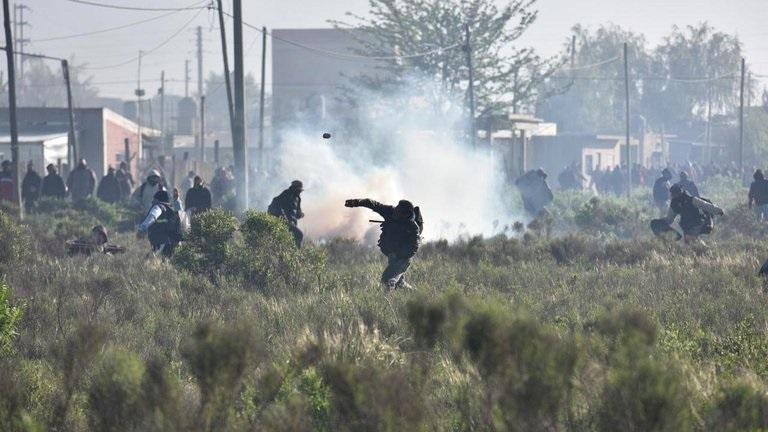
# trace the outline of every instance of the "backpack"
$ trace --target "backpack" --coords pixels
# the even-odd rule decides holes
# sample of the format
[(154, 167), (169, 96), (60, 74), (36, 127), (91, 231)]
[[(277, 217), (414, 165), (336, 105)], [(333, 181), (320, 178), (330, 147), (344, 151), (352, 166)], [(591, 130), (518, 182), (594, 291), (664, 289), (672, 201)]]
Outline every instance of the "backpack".
[[(708, 211), (700, 210), (703, 215), (703, 220), (704, 224), (700, 232), (702, 234), (709, 234), (713, 231), (714, 227), (713, 217), (714, 216), (707, 212)], [(698, 198), (708, 203), (712, 204), (712, 201), (708, 199), (703, 197)]]

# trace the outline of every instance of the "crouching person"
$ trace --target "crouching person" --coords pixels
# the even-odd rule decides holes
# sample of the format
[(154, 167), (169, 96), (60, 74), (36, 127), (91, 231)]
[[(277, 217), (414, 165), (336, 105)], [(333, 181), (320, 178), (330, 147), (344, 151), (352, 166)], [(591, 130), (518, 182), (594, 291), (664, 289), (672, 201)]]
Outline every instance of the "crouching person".
[(278, 196), (274, 197), (267, 210), (268, 214), (284, 220), (289, 230), (293, 236), (297, 248), (301, 248), (303, 240), (303, 233), (298, 227), (298, 220), (305, 216), (301, 209), (301, 194), (303, 191), (303, 183), (298, 180), (294, 180), (289, 187), (279, 194)]
[(723, 210), (705, 199), (698, 197), (693, 197), (678, 184), (670, 188), (671, 201), (668, 213), (666, 219), (669, 224), (672, 224), (676, 217), (680, 216), (679, 226), (683, 231), (684, 241), (688, 244), (692, 243), (698, 240), (698, 236), (711, 233), (713, 226), (712, 216), (716, 215), (720, 216), (724, 214)]
[(181, 221), (177, 211), (170, 204), (171, 199), (169, 193), (165, 190), (160, 190), (154, 194), (152, 206), (141, 224), (138, 226), (137, 237), (141, 238), (146, 232), (154, 253), (160, 253), (166, 257), (171, 257), (175, 248), (182, 239), (181, 225)]
[(369, 199), (350, 199), (345, 202), (345, 207), (366, 207), (379, 214), (384, 219), (381, 224), (381, 233), (378, 243), (381, 252), (387, 256), (388, 264), (381, 277), (381, 282), (389, 289), (404, 287), (411, 288), (405, 280), (404, 275), (410, 265), (410, 260), (416, 253), (419, 246), (421, 233), (423, 229), (423, 222), (419, 208), (414, 206), (410, 201), (402, 200), (395, 206), (385, 205)]

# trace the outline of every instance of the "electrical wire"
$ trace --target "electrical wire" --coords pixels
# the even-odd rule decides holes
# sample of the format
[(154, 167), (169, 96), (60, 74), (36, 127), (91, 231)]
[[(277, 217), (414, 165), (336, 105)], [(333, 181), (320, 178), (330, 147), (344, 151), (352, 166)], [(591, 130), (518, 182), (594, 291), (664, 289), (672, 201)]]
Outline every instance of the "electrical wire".
[(179, 12), (181, 11), (172, 11), (167, 13), (146, 19), (137, 21), (131, 23), (109, 28), (102, 29), (88, 32), (66, 35), (37, 39), (31, 40), (32, 43), (36, 43), (53, 41), (64, 40), (100, 34), (123, 29), (128, 28), (149, 22), (161, 19)]
[[(173, 8), (162, 8), (140, 7), (118, 5), (94, 2), (95, 1), (81, 0), (66, 0), (70, 2), (91, 6), (121, 10), (142, 11), (183, 11), (203, 9), (209, 8), (211, 6), (193, 6), (204, 2), (199, 1), (190, 6)], [(207, 3), (207, 0), (203, 1)]]
[[(170, 42), (177, 36), (187, 29), (192, 22), (199, 16), (203, 9), (201, 9), (191, 17), (184, 25), (162, 42), (149, 50), (143, 51), (142, 57), (149, 55), (166, 45)], [(92, 67), (88, 66), (83, 66), (82, 69), (87, 70), (100, 70), (116, 68), (132, 63), (138, 60), (139, 55), (119, 63), (110, 65)]]

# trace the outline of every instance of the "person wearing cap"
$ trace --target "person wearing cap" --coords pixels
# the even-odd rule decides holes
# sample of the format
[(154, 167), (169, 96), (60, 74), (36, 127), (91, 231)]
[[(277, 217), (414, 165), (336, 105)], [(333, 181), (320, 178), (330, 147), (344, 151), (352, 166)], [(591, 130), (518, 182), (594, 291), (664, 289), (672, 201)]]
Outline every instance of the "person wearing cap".
[(695, 197), (699, 197), (700, 195), (697, 187), (693, 181), (689, 179), (688, 173), (685, 171), (681, 171), (679, 175), (679, 182), (676, 184), (681, 187), (683, 191), (687, 192), (690, 196)]
[(350, 208), (359, 207), (368, 208), (377, 213), (384, 219), (381, 223), (381, 234), (378, 241), (378, 245), (382, 253), (388, 257), (388, 263), (381, 277), (381, 281), (387, 289), (403, 288), (410, 288), (404, 277), (405, 273), (410, 266), (410, 262), (418, 250), (420, 243), (420, 237), (423, 230), (423, 222), (419, 207), (415, 207), (410, 201), (400, 200), (396, 206), (386, 205), (370, 199), (350, 199), (345, 202), (345, 206)]
[(711, 233), (712, 227), (712, 215), (722, 216), (724, 214), (723, 210), (705, 199), (698, 197), (693, 197), (678, 184), (674, 184), (670, 189), (671, 200), (670, 205), (666, 219), (667, 223), (671, 225), (677, 216), (680, 216), (679, 224), (684, 233), (684, 241), (689, 244), (697, 241), (699, 235)]
[(21, 194), (24, 205), (27, 212), (31, 211), (34, 204), (40, 195), (42, 179), (35, 169), (32, 161), (29, 161), (27, 167), (27, 171), (21, 184)]
[(76, 202), (91, 197), (94, 191), (96, 184), (96, 176), (93, 170), (87, 166), (87, 163), (85, 159), (80, 159), (78, 166), (69, 174), (67, 181), (67, 186), (73, 202)]
[(137, 237), (140, 238), (146, 233), (150, 242), (153, 251), (161, 253), (167, 257), (171, 257), (175, 248), (181, 240), (181, 222), (178, 214), (171, 205), (171, 198), (169, 193), (165, 190), (160, 190), (154, 194), (152, 205), (143, 221), (137, 226)]
[(652, 193), (655, 205), (659, 210), (662, 215), (667, 211), (670, 195), (669, 191), (670, 185), (670, 180), (673, 178), (672, 173), (668, 168), (664, 168), (661, 173), (661, 177), (657, 178), (654, 183)]
[(155, 194), (160, 191), (165, 190), (162, 184), (161, 177), (158, 171), (152, 169), (148, 175), (145, 182), (138, 188), (134, 191), (132, 199), (133, 203), (138, 206), (144, 211), (149, 211), (153, 204)]
[(300, 248), (303, 240), (303, 233), (298, 227), (298, 220), (304, 217), (301, 207), (301, 194), (303, 191), (303, 183), (298, 180), (294, 180), (289, 187), (279, 194), (278, 196), (274, 197), (267, 210), (268, 214), (283, 219), (286, 223), (294, 238), (297, 247)]
[(101, 200), (113, 204), (118, 203), (121, 199), (121, 188), (118, 180), (115, 174), (115, 169), (112, 167), (108, 167), (107, 173), (101, 180), (97, 189), (97, 197)]
[(66, 186), (62, 178), (58, 173), (57, 167), (53, 164), (49, 164), (46, 168), (48, 174), (42, 179), (41, 195), (45, 197), (50, 197), (64, 199), (66, 196), (67, 191)]
[(15, 186), (13, 177), (12, 164), (10, 160), (4, 160), (0, 168), (0, 202), (3, 201), (13, 202), (15, 195)]
[(90, 255), (93, 253), (101, 253), (105, 252), (105, 246), (109, 241), (107, 231), (104, 226), (98, 225), (92, 228), (91, 232), (87, 237), (83, 237), (77, 240), (67, 242), (67, 252), (70, 256), (79, 254)]
[(748, 205), (751, 210), (754, 207), (759, 219), (762, 221), (768, 220), (768, 180), (765, 179), (763, 172), (759, 169), (754, 172), (753, 177), (754, 181), (750, 185), (748, 196)]
[(546, 172), (541, 168), (534, 170), (530, 170), (516, 180), (515, 184), (519, 191), (523, 202), (524, 208), (531, 217), (537, 217), (544, 209), (549, 204), (553, 201), (553, 194), (546, 180), (547, 176)]

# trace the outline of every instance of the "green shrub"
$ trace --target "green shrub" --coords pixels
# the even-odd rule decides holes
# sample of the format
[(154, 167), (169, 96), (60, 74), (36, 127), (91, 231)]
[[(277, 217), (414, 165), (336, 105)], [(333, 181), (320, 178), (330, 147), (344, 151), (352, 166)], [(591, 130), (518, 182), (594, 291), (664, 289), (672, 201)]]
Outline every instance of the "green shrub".
[(0, 277), (0, 356), (11, 348), (13, 340), (18, 334), (17, 327), (23, 313), (23, 308), (20, 306), (14, 306), (11, 302), (11, 292), (10, 288), (4, 280)]
[(174, 263), (181, 268), (194, 273), (213, 275), (220, 272), (228, 271), (228, 263), (237, 253), (238, 244), (235, 236), (238, 226), (237, 219), (230, 213), (221, 209), (215, 209), (195, 215), (192, 219), (190, 231), (182, 244), (177, 250), (174, 256)]
[(768, 430), (768, 394), (762, 384), (757, 384), (743, 379), (735, 382), (727, 383), (719, 390), (711, 410), (707, 424), (707, 429), (727, 432)]
[(25, 228), (18, 224), (5, 212), (0, 212), (0, 265), (6, 265), (20, 261), (27, 256), (31, 245), (30, 238)]
[(133, 354), (118, 350), (110, 350), (102, 359), (94, 374), (88, 390), (88, 399), (89, 403), (88, 418), (92, 429), (102, 431), (124, 431), (139, 430), (144, 414), (143, 410), (144, 406), (142, 387), (145, 370), (141, 360)]

